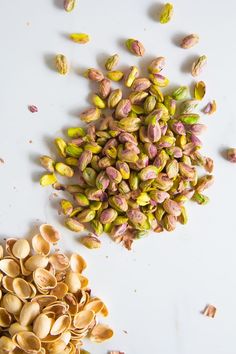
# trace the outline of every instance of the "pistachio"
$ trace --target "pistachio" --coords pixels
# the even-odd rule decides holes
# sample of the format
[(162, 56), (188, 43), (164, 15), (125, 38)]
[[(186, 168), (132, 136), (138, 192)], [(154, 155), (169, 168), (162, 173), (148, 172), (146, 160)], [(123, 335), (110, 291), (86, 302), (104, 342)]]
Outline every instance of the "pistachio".
[(131, 87), (133, 83), (137, 76), (138, 76), (139, 72), (138, 68), (135, 66), (134, 66), (130, 67), (130, 68), (125, 75), (124, 82), (126, 87)]
[(207, 62), (207, 57), (204, 55), (200, 57), (193, 63), (191, 73), (193, 77), (199, 76), (202, 72), (204, 67), (206, 66)]
[(106, 70), (111, 71), (116, 65), (117, 67), (117, 65), (119, 61), (119, 55), (117, 54), (115, 54), (113, 55), (106, 60), (105, 65)]
[(199, 117), (200, 118), (198, 114), (190, 113), (188, 114), (182, 114), (178, 116), (178, 118), (182, 123), (187, 124), (195, 124), (199, 121)]
[(177, 220), (175, 216), (174, 215), (166, 214), (163, 218), (163, 225), (166, 230), (170, 232), (174, 230), (176, 227)]
[(90, 108), (82, 112), (80, 115), (81, 120), (87, 123), (89, 123), (95, 121), (99, 119), (101, 114), (101, 110), (100, 109), (96, 107), (97, 108)]
[(187, 100), (185, 101), (181, 104), (180, 109), (181, 114), (187, 114), (191, 113), (197, 108), (198, 104), (199, 103), (195, 100)]
[(80, 171), (84, 171), (84, 170), (91, 161), (92, 159), (92, 152), (88, 150), (84, 151), (83, 151), (79, 158), (78, 163), (78, 167)]
[(182, 39), (181, 46), (182, 48), (187, 49), (191, 48), (196, 45), (199, 41), (199, 36), (196, 34), (191, 34), (187, 36)]
[(151, 84), (150, 90), (149, 90), (151, 94), (151, 95), (155, 96), (158, 102), (162, 102), (164, 101), (164, 97), (163, 94), (158, 86), (153, 84), (152, 86)]
[(80, 242), (86, 247), (90, 249), (96, 249), (101, 247), (101, 241), (97, 238), (93, 236), (85, 236), (80, 238)]
[(168, 86), (169, 82), (168, 78), (167, 78), (159, 73), (151, 73), (149, 76), (150, 79), (153, 84), (158, 86), (160, 87), (164, 87)]
[(202, 100), (204, 98), (206, 91), (206, 86), (204, 82), (202, 81), (200, 81), (196, 83), (194, 90), (195, 99), (198, 100)]
[(101, 98), (104, 99), (108, 97), (110, 93), (111, 89), (111, 84), (109, 79), (105, 78), (101, 81), (100, 81), (98, 89), (98, 93)]
[(84, 33), (74, 33), (70, 34), (70, 39), (76, 43), (83, 44), (84, 44), (90, 41), (90, 38), (88, 34)]
[(43, 186), (48, 186), (53, 184), (57, 182), (57, 179), (55, 175), (53, 174), (47, 174), (43, 175), (40, 179), (40, 185)]
[(189, 90), (187, 86), (183, 86), (179, 88), (174, 91), (172, 95), (173, 98), (178, 101), (178, 100), (182, 100), (186, 98), (189, 92)]
[(214, 99), (213, 101), (208, 103), (203, 110), (203, 113), (210, 115), (216, 112), (217, 107), (216, 102)]
[(61, 162), (57, 163), (56, 162), (55, 168), (58, 173), (63, 176), (69, 177), (69, 178), (73, 177), (74, 173), (74, 170), (69, 166)]
[(122, 80), (122, 79), (124, 75), (124, 73), (120, 71), (109, 71), (107, 74), (107, 78), (113, 81), (117, 82), (121, 80)]
[(101, 81), (105, 78), (104, 77), (103, 73), (99, 70), (92, 68), (90, 68), (90, 70), (89, 68), (85, 74), (85, 76), (89, 78), (92, 81), (100, 82)]
[(147, 114), (151, 113), (154, 109), (156, 105), (156, 100), (154, 96), (149, 96), (145, 99), (144, 106), (144, 112)]
[(173, 200), (169, 199), (165, 199), (165, 201), (163, 203), (163, 207), (166, 212), (171, 215), (175, 216), (175, 217), (180, 215), (181, 213), (181, 209), (177, 202)]
[(58, 54), (57, 56), (56, 54), (56, 67), (58, 71), (61, 75), (64, 75), (68, 73), (68, 62), (66, 57), (62, 54)]
[(82, 153), (83, 149), (72, 143), (70, 143), (66, 146), (65, 150), (66, 154), (71, 157), (78, 158), (79, 158)]
[(195, 192), (192, 198), (192, 200), (196, 201), (198, 204), (203, 205), (207, 204), (209, 202), (209, 198), (205, 195), (204, 195), (201, 193)]
[(146, 78), (136, 78), (133, 82), (131, 87), (133, 91), (138, 92), (144, 91), (148, 89), (151, 86), (151, 82)]
[(100, 216), (100, 222), (103, 224), (112, 223), (116, 218), (118, 214), (117, 211), (111, 208), (106, 208), (108, 209), (103, 210)]
[(74, 194), (74, 198), (76, 201), (78, 206), (85, 207), (89, 205), (89, 201), (87, 197), (84, 194), (80, 193), (76, 193)]
[(65, 199), (62, 199), (60, 202), (61, 210), (64, 215), (68, 216), (72, 213), (73, 209), (73, 206), (71, 202)]
[(137, 56), (143, 56), (145, 52), (144, 45), (143, 47), (142, 43), (135, 39), (128, 39), (126, 42), (126, 46), (131, 53)]
[(200, 177), (197, 182), (196, 189), (199, 192), (201, 192), (210, 187), (214, 182), (214, 177), (211, 175), (207, 175)]
[(146, 181), (147, 180), (156, 178), (158, 174), (158, 168), (156, 166), (152, 166), (150, 165), (148, 166), (143, 169), (142, 170), (139, 174), (139, 176), (142, 181)]
[(235, 163), (236, 163), (236, 148), (231, 148), (227, 150), (227, 158), (230, 162)]
[(109, 203), (111, 206), (113, 208), (119, 212), (126, 212), (128, 209), (128, 205), (126, 200), (125, 197), (124, 197), (120, 195), (116, 195), (109, 198)]
[(111, 166), (110, 166), (106, 168), (106, 172), (107, 176), (111, 179), (110, 180), (115, 182), (116, 183), (120, 183), (122, 179), (122, 175), (121, 174), (118, 170)]
[(173, 5), (170, 3), (166, 3), (163, 7), (160, 14), (160, 22), (161, 24), (165, 24), (169, 22), (171, 19), (173, 15)]
[(128, 164), (129, 163), (123, 162), (118, 160), (116, 163), (116, 167), (117, 169), (120, 173), (123, 179), (129, 179), (130, 175), (130, 168)]
[(140, 230), (144, 230), (149, 229), (149, 224), (146, 215), (137, 209), (132, 209), (134, 210), (129, 210), (127, 213), (130, 223), (136, 227), (136, 228)]
[(54, 172), (54, 169), (55, 161), (51, 158), (45, 155), (40, 157), (40, 162), (43, 167), (48, 171), (50, 172)]
[(96, 215), (96, 211), (89, 209), (84, 209), (84, 210), (80, 212), (77, 216), (78, 221), (82, 223), (86, 223), (89, 222), (94, 219)]
[(129, 113), (131, 110), (131, 103), (129, 99), (121, 99), (116, 108), (116, 109), (115, 113), (116, 117), (121, 118), (127, 117)]
[(103, 109), (107, 106), (106, 105), (105, 101), (101, 98), (100, 99), (99, 95), (93, 94), (92, 97), (92, 102), (96, 107), (100, 109)]
[(155, 59), (149, 64), (148, 69), (150, 73), (154, 74), (158, 73), (162, 71), (166, 64), (166, 59), (163, 57), (159, 57)]
[(72, 231), (77, 232), (83, 231), (84, 230), (84, 226), (80, 222), (73, 218), (67, 218), (65, 221), (65, 226)]
[(64, 0), (64, 8), (67, 12), (71, 12), (75, 7), (76, 3), (76, 0)]
[(54, 142), (56, 146), (58, 152), (61, 157), (66, 157), (66, 149), (67, 145), (65, 141), (61, 138), (56, 138)]
[(107, 103), (109, 108), (115, 108), (120, 101), (121, 101), (122, 97), (122, 91), (119, 89), (115, 89), (117, 90), (113, 90), (110, 94), (108, 98), (108, 103)]

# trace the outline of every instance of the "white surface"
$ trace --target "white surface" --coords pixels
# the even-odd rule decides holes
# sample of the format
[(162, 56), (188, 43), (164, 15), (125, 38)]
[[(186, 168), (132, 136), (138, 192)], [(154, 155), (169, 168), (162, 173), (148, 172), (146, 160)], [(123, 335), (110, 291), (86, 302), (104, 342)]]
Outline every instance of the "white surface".
[[(65, 249), (70, 251), (75, 248), (87, 259), (89, 266), (87, 273), (94, 293), (103, 298), (109, 306), (110, 316), (105, 321), (115, 329), (116, 334), (111, 341), (100, 345), (87, 344), (93, 354), (104, 354), (109, 348), (122, 350), (127, 354), (151, 353), (156, 354), (236, 354), (236, 307), (235, 208), (235, 189), (236, 167), (223, 159), (220, 152), (224, 147), (236, 145), (235, 89), (236, 65), (236, 45), (233, 28), (236, 8), (235, 1), (227, 0), (223, 2), (199, 0), (195, 2), (184, 0), (174, 1), (175, 13), (172, 22), (162, 26), (152, 18), (161, 4), (150, 0), (90, 1), (80, 0), (74, 13), (68, 14), (61, 9), (62, 1), (0, 0), (0, 39), (1, 103), (0, 156), (6, 163), (0, 166), (1, 182), (0, 224), (2, 237), (30, 235), (34, 226), (41, 222), (51, 222), (63, 232)], [(111, 242), (104, 236), (102, 249), (94, 252), (81, 248), (75, 236), (62, 227), (50, 197), (52, 192), (50, 188), (42, 189), (37, 182), (42, 171), (36, 162), (39, 155), (49, 153), (51, 139), (60, 133), (61, 128), (79, 124), (78, 113), (86, 106), (90, 87), (85, 79), (78, 75), (87, 67), (97, 67), (105, 55), (116, 53), (121, 54), (121, 67), (136, 63), (143, 65), (155, 56), (164, 55), (168, 60), (166, 72), (173, 84), (189, 84), (193, 81), (186, 70), (195, 55), (207, 54), (210, 63), (201, 78), (207, 83), (207, 99), (216, 99), (218, 106), (217, 115), (202, 118), (209, 128), (204, 137), (204, 151), (215, 159), (215, 170), (216, 182), (209, 192), (212, 201), (207, 206), (189, 205), (190, 219), (187, 226), (178, 228), (174, 233), (157, 234), (135, 244), (133, 251), (129, 252)], [(144, 43), (147, 53), (144, 58), (138, 59), (126, 52), (121, 43), (128, 37), (138, 38)], [(71, 73), (63, 78), (52, 69), (52, 57), (58, 53), (64, 53), (71, 61)], [(194, 32), (198, 33), (201, 39), (200, 44), (191, 50), (185, 51), (176, 46), (176, 40), (183, 35)], [(72, 32), (88, 32), (93, 40), (87, 45), (76, 45), (65, 37)], [(219, 308), (215, 319), (206, 318), (199, 313), (208, 302)], [(30, 103), (39, 106), (39, 113), (31, 114), (27, 108)]]

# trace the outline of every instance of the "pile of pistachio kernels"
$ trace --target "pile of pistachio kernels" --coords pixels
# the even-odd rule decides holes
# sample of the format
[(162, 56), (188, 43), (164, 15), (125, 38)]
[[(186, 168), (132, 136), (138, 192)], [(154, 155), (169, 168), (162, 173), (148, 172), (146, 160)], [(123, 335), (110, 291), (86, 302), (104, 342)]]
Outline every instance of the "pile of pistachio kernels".
[(98, 315), (107, 316), (109, 311), (103, 301), (97, 297), (91, 295), (91, 291), (88, 285), (88, 280), (82, 273), (87, 266), (85, 260), (78, 254), (73, 252), (69, 259), (65, 254), (58, 252), (51, 252), (52, 247), (60, 238), (58, 231), (52, 226), (48, 224), (42, 224), (39, 229), (40, 233), (33, 236), (31, 245), (26, 239), (17, 239), (11, 238), (6, 240), (5, 249), (0, 245), (0, 299), (1, 303), (0, 310), (0, 353), (62, 354), (80, 354), (89, 352), (82, 349), (83, 344), (82, 340), (87, 336), (93, 342), (100, 343), (111, 338), (114, 331), (105, 324), (98, 323)]
[[(202, 192), (213, 183), (213, 163), (212, 159), (201, 155), (199, 151), (202, 146), (199, 136), (206, 127), (199, 123), (200, 115), (195, 111), (199, 102), (196, 98), (196, 92), (200, 100), (204, 95), (205, 85), (202, 81), (195, 86), (195, 99), (191, 99), (189, 88), (185, 86), (180, 87), (173, 92), (168, 92), (169, 80), (161, 72), (165, 66), (165, 57), (159, 57), (152, 61), (148, 67), (148, 77), (140, 77), (138, 67), (132, 66), (125, 73), (114, 69), (120, 57), (116, 54), (106, 60), (105, 67), (108, 71), (105, 77), (102, 71), (93, 68), (88, 69), (85, 76), (97, 84), (97, 93), (92, 95), (93, 107), (80, 114), (81, 120), (88, 124), (86, 128), (78, 127), (69, 128), (67, 132), (69, 141), (56, 137), (55, 142), (61, 161), (58, 162), (47, 156), (41, 156), (41, 163), (50, 173), (43, 175), (40, 180), (41, 186), (52, 185), (55, 189), (66, 191), (72, 198), (60, 200), (61, 211), (65, 216), (65, 225), (71, 230), (77, 232), (87, 229), (92, 233), (82, 238), (82, 243), (89, 248), (101, 247), (99, 237), (103, 232), (108, 233), (115, 242), (123, 242), (126, 248), (130, 249), (133, 241), (145, 235), (150, 230), (160, 233), (164, 230), (173, 231), (178, 223), (187, 224), (187, 212), (184, 204), (190, 199), (204, 205), (209, 199)], [(139, 41), (130, 39), (125, 43), (132, 53), (141, 56), (144, 52), (144, 48)], [(197, 77), (206, 63), (205, 57), (194, 63), (192, 75)], [(122, 82), (131, 92), (124, 98), (121, 88), (111, 89), (111, 81)], [(58, 182), (56, 174), (70, 179), (74, 176), (75, 184), (63, 184)], [(198, 174), (198, 167), (204, 168), (205, 173)], [(161, 91), (165, 86), (165, 94)]]

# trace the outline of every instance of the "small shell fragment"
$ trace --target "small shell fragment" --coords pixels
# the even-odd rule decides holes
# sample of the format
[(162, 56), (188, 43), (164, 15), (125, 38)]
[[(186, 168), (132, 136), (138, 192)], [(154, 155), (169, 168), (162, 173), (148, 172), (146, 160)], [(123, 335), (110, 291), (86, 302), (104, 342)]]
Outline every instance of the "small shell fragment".
[(216, 312), (217, 310), (215, 306), (211, 305), (207, 305), (203, 311), (202, 314), (209, 317), (214, 318), (216, 314)]
[(43, 255), (47, 256), (50, 252), (51, 247), (49, 242), (43, 238), (41, 234), (36, 234), (32, 239), (32, 246), (36, 254)]

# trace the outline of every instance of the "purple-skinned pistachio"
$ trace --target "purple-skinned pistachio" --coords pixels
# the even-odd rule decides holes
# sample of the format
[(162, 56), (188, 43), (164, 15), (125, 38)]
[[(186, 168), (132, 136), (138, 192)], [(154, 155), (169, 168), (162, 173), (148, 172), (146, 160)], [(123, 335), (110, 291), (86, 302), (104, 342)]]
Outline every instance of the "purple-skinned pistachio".
[(132, 162), (129, 164), (131, 169), (138, 171), (148, 166), (149, 162), (149, 159), (147, 155), (143, 153), (142, 152), (139, 156), (139, 158), (137, 162), (133, 163)]
[(140, 152), (140, 150), (137, 145), (130, 142), (126, 142), (125, 144), (125, 148), (126, 150), (130, 150), (134, 152), (135, 154), (139, 154)]
[(106, 173), (110, 180), (115, 182), (116, 183), (120, 183), (122, 179), (122, 176), (120, 172), (115, 168), (111, 166), (106, 168)]
[(188, 164), (181, 162), (179, 164), (179, 168), (181, 176), (182, 176), (191, 180), (192, 179), (194, 178), (195, 174), (195, 168), (188, 165)]
[(202, 192), (206, 189), (210, 187), (214, 182), (214, 177), (211, 175), (207, 175), (200, 177), (198, 180), (197, 184), (196, 189), (198, 192)]
[(96, 185), (98, 189), (105, 190), (108, 188), (110, 181), (110, 180), (107, 175), (105, 171), (101, 171), (97, 176), (96, 181)]
[(121, 100), (122, 98), (122, 93), (121, 89), (117, 89), (112, 91), (111, 91), (108, 97), (108, 101), (107, 102), (108, 108), (110, 108), (111, 109), (116, 107)]
[(151, 81), (150, 83), (149, 79), (145, 78), (136, 78), (133, 82), (131, 88), (133, 91), (138, 92), (146, 91), (151, 85)]
[(157, 109), (155, 110), (148, 114), (148, 115), (145, 119), (145, 124), (148, 124), (153, 122), (154, 121), (158, 121), (162, 118), (163, 112), (161, 109)]
[(158, 72), (162, 71), (166, 64), (166, 59), (163, 57), (159, 57), (155, 59), (149, 64), (148, 69), (150, 73), (160, 73)]
[(134, 144), (137, 145), (137, 141), (135, 137), (130, 133), (123, 132), (125, 133), (121, 133), (118, 138), (120, 142), (124, 144), (125, 143), (129, 142)]
[(168, 214), (166, 214), (163, 218), (163, 225), (165, 229), (169, 232), (174, 231), (176, 227), (177, 222), (177, 218), (175, 216)]
[(185, 127), (186, 131), (187, 131), (196, 135), (199, 135), (203, 133), (201, 132), (203, 132), (208, 128), (203, 124), (191, 124), (193, 125), (189, 124), (191, 125), (185, 125)]
[[(190, 140), (195, 146), (200, 147), (202, 146), (202, 142), (195, 134), (191, 134), (190, 136)], [(186, 148), (186, 145), (185, 146)]]
[(139, 176), (142, 181), (146, 181), (147, 180), (156, 178), (158, 176), (158, 172), (159, 172), (157, 167), (153, 165), (150, 165), (144, 168), (143, 169), (139, 174)]
[(130, 133), (138, 131), (140, 127), (141, 123), (141, 122), (140, 118), (134, 117), (127, 117), (123, 118), (117, 123), (118, 127), (119, 128)]
[(162, 171), (164, 168), (169, 158), (168, 154), (164, 151), (166, 150), (159, 150), (155, 159), (153, 163), (153, 165), (157, 167), (158, 169), (158, 171)]
[(216, 102), (214, 99), (213, 101), (208, 103), (203, 110), (203, 113), (210, 115), (216, 112), (217, 107)]
[(110, 194), (115, 194), (112, 192), (116, 192), (118, 189), (117, 183), (114, 181), (110, 181), (108, 188), (108, 191), (112, 193)]
[(130, 163), (130, 162), (134, 162), (138, 161), (139, 158), (138, 155), (131, 150), (123, 149), (123, 147), (124, 146), (120, 145), (118, 147), (118, 156), (119, 160)]
[(79, 138), (72, 139), (71, 143), (75, 145), (80, 146), (84, 143), (84, 139), (81, 137), (77, 137)]
[(117, 149), (116, 149), (118, 145), (118, 143), (116, 139), (115, 138), (111, 138), (113, 139), (109, 139), (106, 143), (105, 146), (104, 146), (102, 151), (107, 157), (116, 158), (117, 154)]
[(78, 206), (85, 207), (89, 205), (89, 201), (87, 197), (84, 194), (80, 193), (75, 193), (73, 196), (76, 201)]
[(110, 197), (108, 201), (112, 208), (113, 208), (119, 212), (126, 212), (128, 209), (128, 205), (125, 197), (121, 195), (116, 195), (111, 197)]
[(109, 128), (110, 128), (111, 121), (112, 123), (114, 120), (112, 116), (105, 116), (107, 117), (103, 117), (98, 123), (97, 129), (101, 131), (105, 131)]
[(92, 152), (87, 150), (85, 151), (83, 151), (79, 158), (78, 163), (78, 168), (80, 171), (84, 171), (84, 170), (91, 161), (93, 156)]
[(185, 144), (184, 149), (183, 147), (183, 152), (185, 155), (189, 156), (196, 152), (198, 148), (198, 146), (192, 142)]
[(150, 142), (154, 143), (155, 142), (159, 141), (161, 137), (161, 130), (160, 126), (158, 122), (155, 118), (152, 119), (154, 120), (150, 122), (147, 127), (147, 136)]
[(87, 188), (86, 190), (85, 188), (85, 193), (88, 199), (92, 201), (107, 201), (108, 197), (107, 198), (107, 193), (106, 193), (100, 189), (94, 188)]
[(130, 175), (130, 169), (129, 165), (125, 162), (119, 161), (119, 159), (116, 163), (116, 168), (121, 174), (123, 179), (129, 179)]
[(149, 158), (151, 160), (155, 158), (157, 154), (157, 147), (152, 143), (145, 143), (144, 146), (144, 150), (147, 155)]
[(116, 108), (115, 113), (116, 118), (122, 118), (127, 117), (130, 112), (132, 108), (132, 107), (131, 103), (129, 99), (121, 99)]
[(139, 41), (135, 39), (128, 39), (125, 44), (126, 44), (126, 46), (130, 52), (137, 56), (143, 56), (145, 52), (145, 49), (142, 43)]
[(111, 208), (106, 208), (108, 209), (103, 210), (100, 216), (100, 222), (103, 224), (111, 223), (115, 220), (118, 215), (117, 211)]
[(165, 192), (166, 191), (157, 190), (153, 190), (150, 192), (150, 196), (151, 200), (152, 200), (159, 204), (163, 203), (166, 199), (170, 197), (169, 193)]
[(186, 133), (185, 127), (183, 123), (179, 121), (177, 121), (173, 123), (171, 127), (174, 133), (181, 135), (185, 135)]
[(128, 183), (126, 181), (122, 180), (118, 187), (119, 192), (122, 194), (128, 195), (126, 194), (130, 192), (130, 189)]
[(146, 215), (137, 209), (132, 209), (127, 212), (127, 217), (128, 215), (129, 221), (134, 227), (138, 229), (147, 229), (149, 228), (149, 224)]
[(163, 75), (159, 73), (151, 73), (149, 76), (149, 77), (153, 84), (154, 84), (160, 87), (166, 87), (169, 83), (169, 82), (168, 78)]
[(102, 81), (104, 78), (104, 77), (103, 73), (99, 70), (98, 69), (90, 68), (90, 70), (89, 68), (85, 74), (90, 80), (98, 82)]
[(149, 224), (151, 228), (151, 229), (155, 230), (158, 225), (158, 223), (154, 215), (152, 214), (154, 213), (147, 213), (147, 216)]
[(170, 148), (166, 149), (167, 154), (171, 156), (172, 157), (177, 158), (181, 158), (183, 154), (183, 152), (181, 148), (177, 146), (172, 146), (174, 147), (168, 147)]
[(90, 222), (90, 221), (94, 219), (96, 215), (96, 211), (94, 210), (89, 209), (85, 209), (79, 213), (76, 218), (77, 218), (79, 222), (84, 223)]
[(141, 126), (139, 130), (139, 137), (141, 141), (141, 142), (145, 143), (146, 142), (150, 142), (148, 137), (147, 134), (147, 127), (143, 126)]
[(126, 223), (124, 223), (120, 225), (116, 225), (112, 227), (110, 234), (111, 236), (117, 238), (115, 237), (121, 236), (125, 233), (128, 227), (128, 224)]
[(170, 190), (173, 185), (173, 181), (166, 175), (168, 174), (163, 173), (159, 173), (155, 181), (154, 186), (159, 189), (166, 192)]
[(111, 83), (109, 79), (105, 78), (101, 81), (100, 81), (98, 89), (98, 93), (101, 98), (104, 99), (108, 97), (110, 93), (111, 89)]
[(179, 216), (181, 213), (181, 208), (178, 203), (173, 200), (169, 199), (166, 199), (163, 203), (163, 207), (168, 214), (175, 216)]
[(233, 162), (231, 163), (236, 163), (236, 148), (231, 148), (227, 150), (227, 157), (228, 161)]
[(140, 91), (140, 92), (133, 91), (129, 96), (130, 97), (128, 97), (130, 101), (132, 104), (133, 105), (138, 105), (142, 104), (143, 101), (148, 97), (148, 93), (144, 91)]
[(175, 159), (171, 160), (169, 160), (166, 165), (166, 172), (169, 178), (171, 179), (177, 177), (177, 176), (179, 172), (179, 168), (178, 161)]
[(159, 140), (157, 145), (158, 149), (164, 148), (168, 148), (174, 145), (176, 140), (176, 138), (172, 136), (164, 135), (166, 136), (162, 136), (160, 140)]
[(115, 161), (115, 160), (109, 157), (106, 156), (102, 158), (98, 161), (98, 164), (99, 168), (104, 169), (112, 165)]
[(90, 124), (87, 128), (87, 132), (86, 137), (90, 138), (89, 139), (89, 141), (95, 141), (96, 135), (96, 128), (94, 124)]

